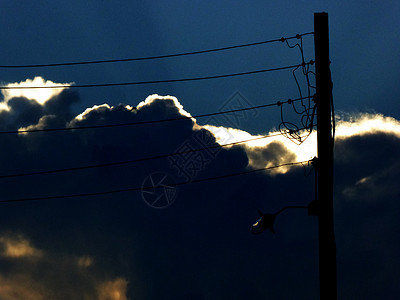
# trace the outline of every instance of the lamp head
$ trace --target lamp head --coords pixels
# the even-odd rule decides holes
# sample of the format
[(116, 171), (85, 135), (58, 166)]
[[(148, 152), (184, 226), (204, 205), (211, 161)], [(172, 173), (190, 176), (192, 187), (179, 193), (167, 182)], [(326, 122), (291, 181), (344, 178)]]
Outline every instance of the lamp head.
[(275, 233), (274, 228), (274, 221), (275, 223), (276, 214), (265, 214), (259, 211), (260, 217), (251, 227), (250, 231), (254, 234), (259, 234), (268, 229)]

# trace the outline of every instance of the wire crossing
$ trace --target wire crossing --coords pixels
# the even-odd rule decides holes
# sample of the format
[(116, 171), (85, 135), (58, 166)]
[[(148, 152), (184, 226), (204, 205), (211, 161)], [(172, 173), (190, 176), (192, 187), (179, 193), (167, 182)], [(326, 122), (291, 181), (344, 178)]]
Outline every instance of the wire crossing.
[(155, 56), (128, 58), (119, 59), (99, 60), (86, 61), (76, 62), (55, 63), (43, 64), (38, 64), (16, 65), (0, 65), (0, 68), (32, 68), (55, 67), (66, 66), (83, 65), (96, 64), (125, 62), (140, 61), (178, 57), (194, 55), (216, 52), (235, 49), (272, 43), (277, 42), (282, 42), (293, 39), (298, 39), (303, 36), (314, 34), (313, 32), (307, 32), (309, 33), (297, 34), (296, 36), (286, 37), (288, 38), (282, 37), (282, 38), (256, 42), (245, 44), (230, 46), (218, 48), (187, 52), (172, 54)]
[(283, 104), (290, 104), (295, 101), (299, 101), (309, 98), (307, 97), (301, 97), (303, 98), (290, 99), (283, 101), (279, 101), (272, 103), (256, 106), (248, 107), (244, 108), (212, 113), (201, 114), (190, 117), (183, 116), (181, 117), (165, 119), (133, 122), (116, 124), (93, 125), (89, 126), (70, 127), (60, 128), (34, 129), (19, 130), (7, 131), (0, 131), (0, 134), (15, 134), (24, 133), (47, 132), (55, 132), (60, 131), (79, 130), (89, 129), (104, 128), (108, 128), (126, 126), (132, 126), (148, 124), (161, 123), (167, 122), (184, 120), (198, 118), (208, 117), (212, 116), (238, 112), (252, 110), (275, 106), (280, 106)]
[[(135, 187), (123, 189), (114, 190), (98, 192), (86, 193), (75, 194), (61, 195), (56, 195), (39, 197), (23, 198), (14, 199), (0, 200), (0, 203), (23, 202), (55, 199), (59, 199), (74, 198), (83, 197), (98, 196), (118, 193), (154, 189), (154, 186), (146, 186), (144, 187)], [(211, 181), (216, 180), (238, 176), (254, 173), (262, 171), (297, 165), (307, 163), (310, 161), (303, 161), (299, 162), (294, 162), (277, 165), (263, 168), (234, 173), (226, 174), (218, 176), (199, 179), (195, 179), (191, 181), (188, 181), (170, 184), (171, 187), (175, 187), (180, 186), (196, 183)]]

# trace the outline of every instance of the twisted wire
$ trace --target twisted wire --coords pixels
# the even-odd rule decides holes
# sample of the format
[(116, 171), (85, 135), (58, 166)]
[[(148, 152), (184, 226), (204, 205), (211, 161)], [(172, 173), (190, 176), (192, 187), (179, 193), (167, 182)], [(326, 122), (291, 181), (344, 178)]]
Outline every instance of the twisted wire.
[(302, 63), (292, 70), (292, 74), (299, 94), (302, 99), (303, 93), (297, 74), (298, 70), (301, 70), (302, 77), (304, 76), (306, 83), (306, 91), (307, 97), (301, 100), (300, 104), (297, 107), (294, 102), (291, 102), (293, 110), (297, 115), (300, 115), (300, 119), (301, 127), (306, 128), (306, 134), (302, 135), (299, 134), (299, 126), (292, 122), (286, 121), (284, 115), (283, 109), (281, 106), (281, 123), (279, 124), (279, 128), (284, 136), (285, 136), (295, 143), (299, 144), (303, 143), (312, 132), (316, 110), (316, 106), (312, 95), (316, 87), (311, 84), (310, 77), (311, 75), (315, 76), (314, 72), (309, 67), (314, 64), (313, 60), (307, 63), (305, 61), (303, 42), (303, 38), (301, 35), (297, 35), (298, 42), (294, 44), (290, 44), (288, 39), (282, 38), (281, 41), (286, 43), (287, 46), (291, 49), (297, 48), (299, 51)]

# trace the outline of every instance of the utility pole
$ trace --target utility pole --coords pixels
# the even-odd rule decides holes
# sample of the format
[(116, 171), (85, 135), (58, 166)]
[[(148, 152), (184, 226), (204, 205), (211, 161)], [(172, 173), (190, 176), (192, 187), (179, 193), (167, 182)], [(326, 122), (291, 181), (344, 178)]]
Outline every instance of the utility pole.
[(317, 129), (318, 151), (317, 169), (318, 173), (317, 188), (317, 200), (319, 232), (319, 263), (320, 285), (320, 299), (325, 300), (329, 299), (336, 300), (337, 296), (336, 254), (336, 244), (334, 234), (333, 203), (333, 146), (332, 123), (332, 85), (330, 69), (329, 50), (329, 36), (328, 13), (314, 13), (314, 20), (315, 65), (316, 77), (316, 95), (315, 99), (317, 108)]

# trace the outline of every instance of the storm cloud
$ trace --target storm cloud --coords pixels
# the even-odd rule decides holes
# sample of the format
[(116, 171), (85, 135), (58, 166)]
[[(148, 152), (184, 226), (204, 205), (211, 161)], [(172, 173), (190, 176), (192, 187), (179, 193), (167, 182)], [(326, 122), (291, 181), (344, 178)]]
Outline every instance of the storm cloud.
[[(93, 196), (3, 203), (0, 221), (0, 299), (99, 299), (103, 300), (146, 299), (312, 299), (318, 298), (318, 231), (316, 218), (307, 216), (307, 210), (289, 210), (277, 217), (274, 234), (266, 232), (258, 236), (251, 235), (249, 228), (258, 216), (257, 210), (274, 212), (287, 205), (307, 205), (314, 197), (314, 177), (308, 164), (288, 168), (283, 172), (269, 173), (264, 171), (201, 182), (207, 179), (235, 173), (240, 173), (283, 163), (310, 159), (316, 155), (314, 133), (300, 147), (280, 136), (266, 140), (261, 144), (244, 143), (228, 147), (214, 147), (223, 144), (256, 137), (237, 128), (226, 129), (231, 134), (228, 139), (212, 124), (203, 127), (186, 111), (175, 97), (152, 95), (142, 101), (133, 98), (131, 103), (114, 106), (102, 104), (89, 108), (79, 114), (72, 113), (72, 106), (80, 101), (78, 93), (68, 88), (42, 102), (21, 93), (13, 97), (3, 94), (6, 107), (1, 112), (0, 129), (5, 130), (61, 128), (129, 123), (183, 117), (188, 119), (171, 122), (56, 132), (37, 132), (1, 135), (3, 142), (0, 151), (2, 166), (1, 175), (6, 175), (118, 162), (185, 151), (198, 148), (212, 146), (208, 151), (201, 151), (132, 163), (73, 171), (1, 179), (1, 199), (6, 200), (114, 191), (138, 187), (161, 174), (172, 183), (191, 183), (173, 186), (169, 207), (151, 207), (145, 194), (139, 190)], [(342, 120), (337, 124), (335, 151), (335, 224), (338, 253), (339, 297), (345, 299), (365, 299), (365, 295), (388, 299), (399, 290), (395, 280), (398, 276), (400, 243), (398, 237), (400, 202), (399, 175), (400, 126), (397, 120), (376, 114), (368, 114)]]

